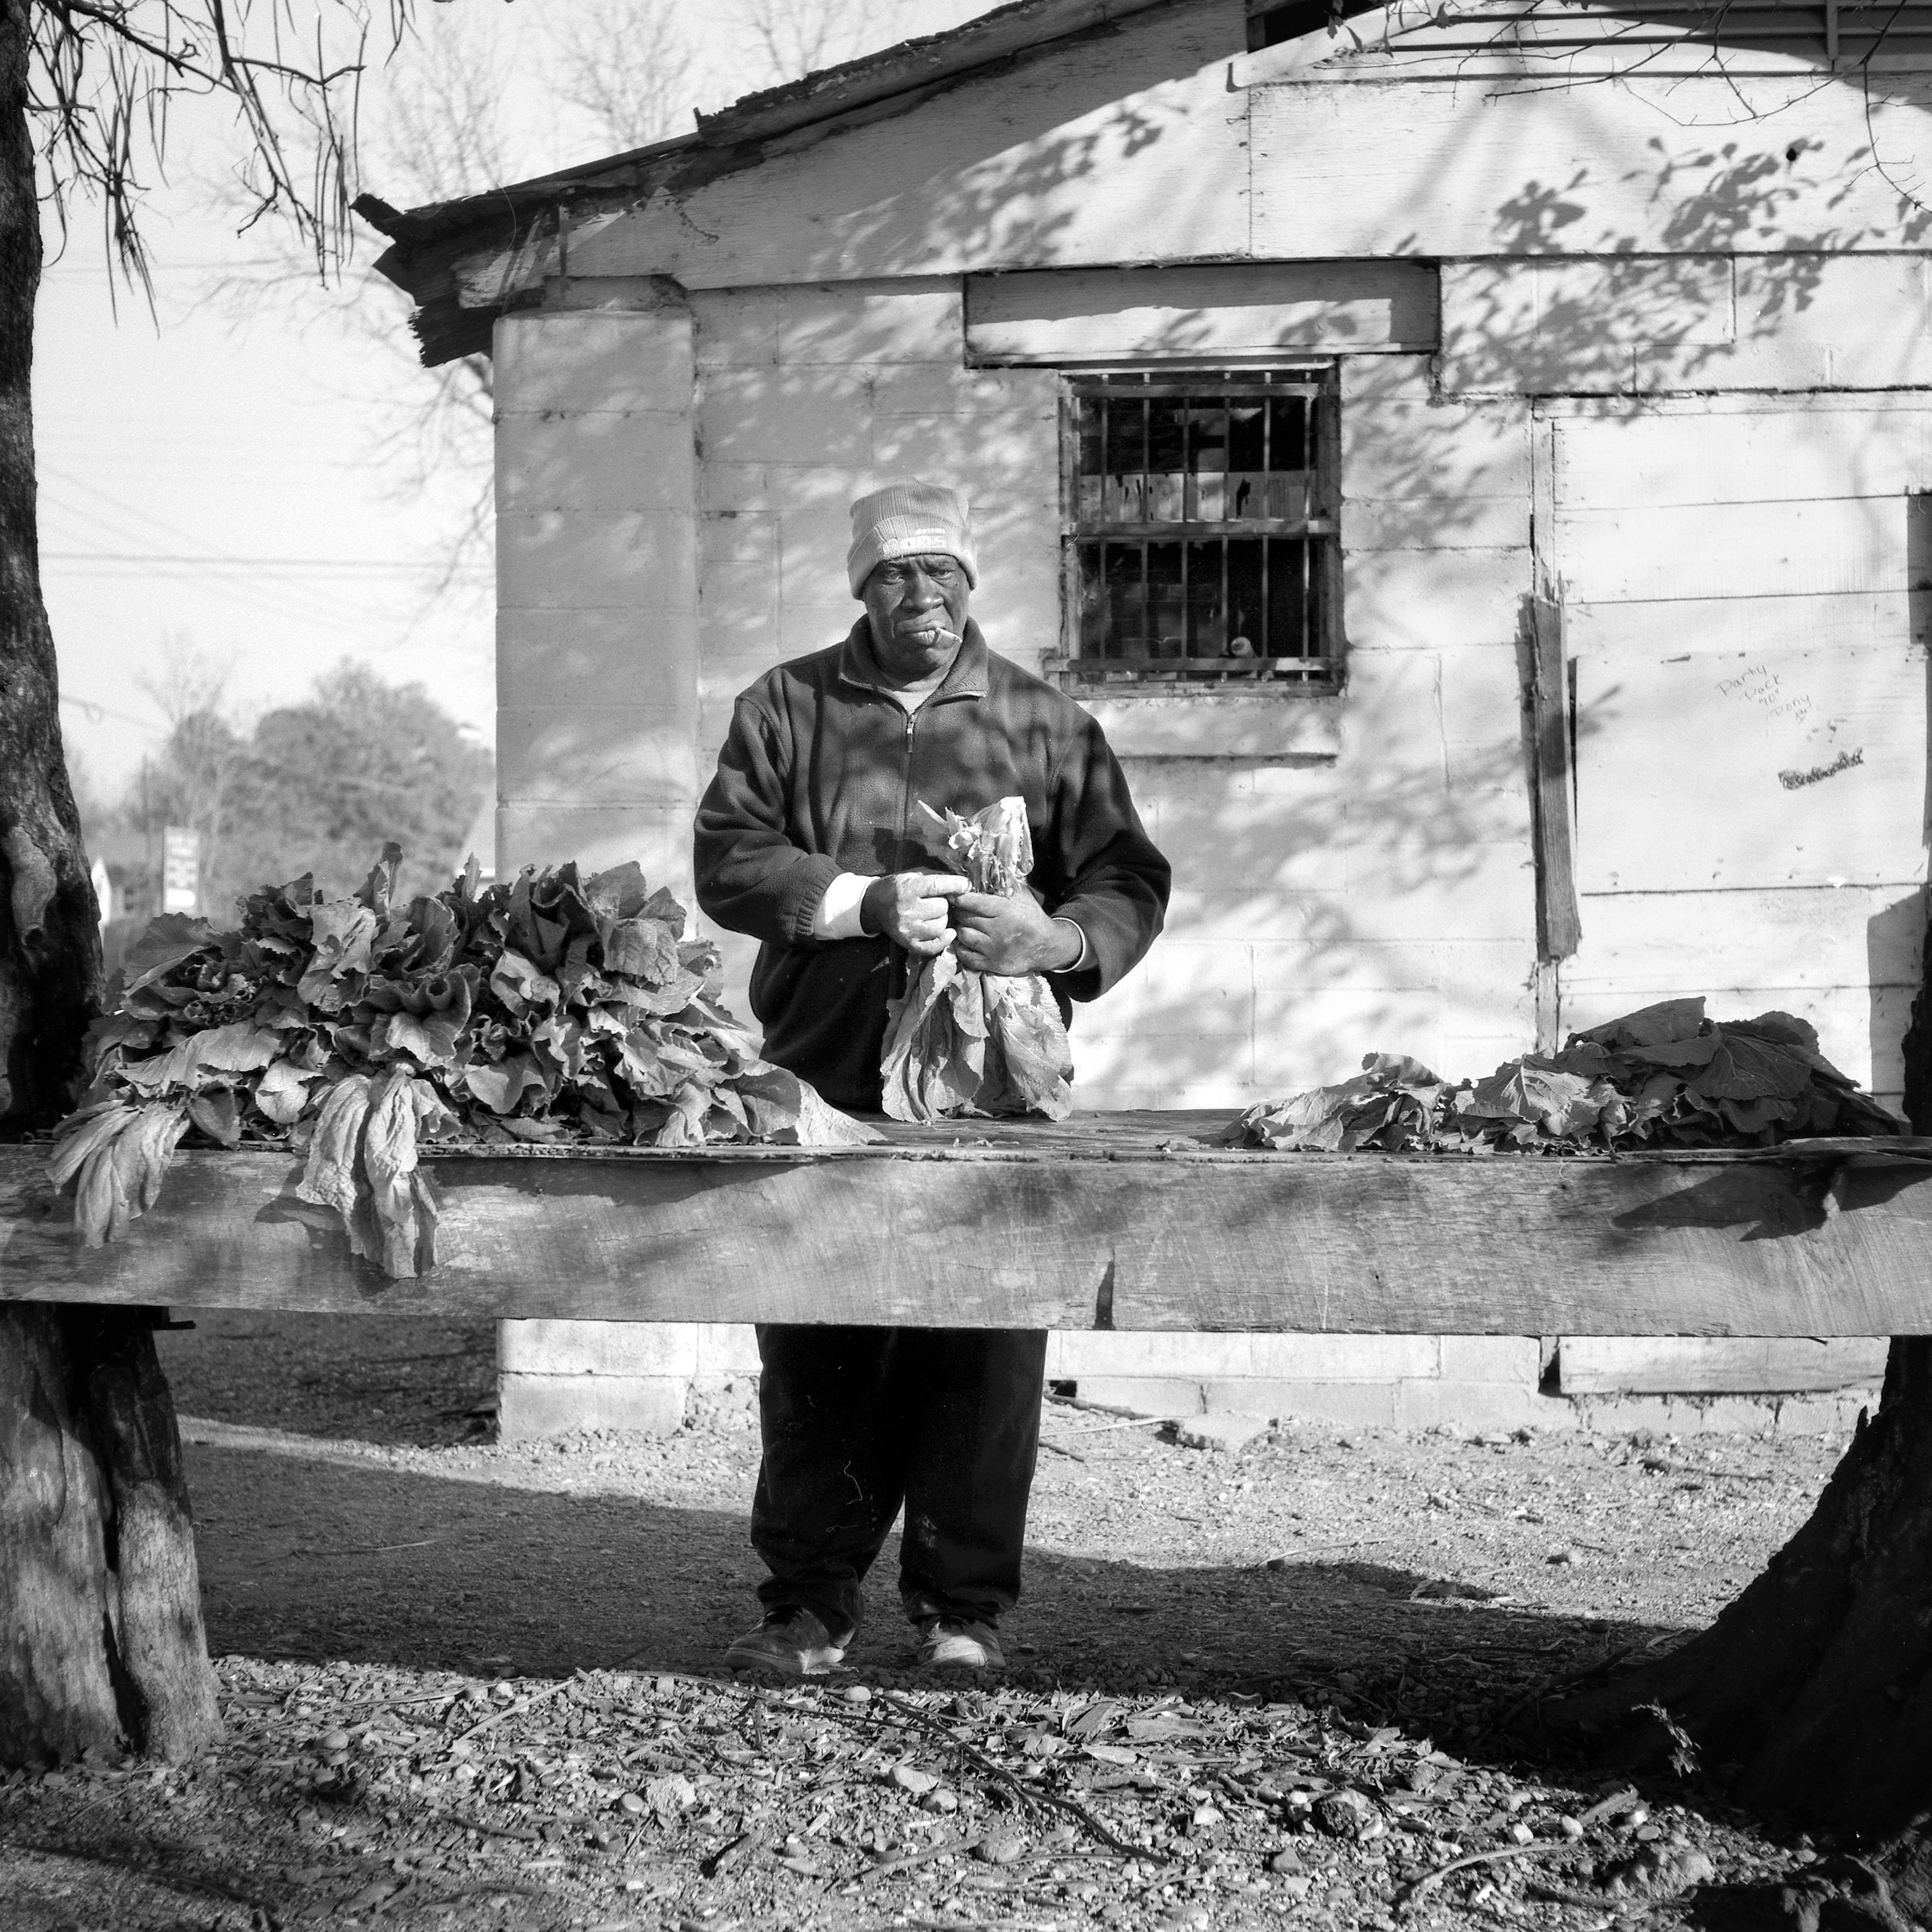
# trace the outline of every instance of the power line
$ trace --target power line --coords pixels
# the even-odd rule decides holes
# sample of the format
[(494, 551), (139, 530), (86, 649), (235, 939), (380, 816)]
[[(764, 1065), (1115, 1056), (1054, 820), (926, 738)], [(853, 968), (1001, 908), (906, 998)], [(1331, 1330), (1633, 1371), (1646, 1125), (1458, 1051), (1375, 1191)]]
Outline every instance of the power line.
[[(229, 602), (258, 619), (265, 616), (281, 622), (332, 619), (346, 626), (366, 622), (368, 610), (331, 596), (320, 586), (305, 587), (298, 597), (293, 590), (278, 589), (273, 583), (208, 574), (199, 579), (197, 586), (204, 594)], [(98, 489), (92, 493), (112, 507), (105, 515), (86, 512), (52, 495), (46, 500), (62, 514), (104, 528), (127, 541), (138, 542), (140, 538), (120, 520), (124, 514), (155, 521)], [(96, 571), (58, 566), (46, 574), (51, 583), (92, 576), (101, 580), (127, 582), (139, 573), (115, 568)]]
[[(298, 596), (260, 579), (251, 582), (204, 571), (197, 580), (203, 590), (248, 609), (282, 620), (311, 622), (330, 616), (332, 606), (338, 623), (359, 626), (368, 621), (368, 608), (305, 583)], [(90, 481), (53, 466), (49, 472), (59, 484), (78, 488), (108, 506), (111, 514), (104, 518), (50, 498), (57, 508), (86, 524), (103, 526), (112, 534), (134, 545), (142, 540), (139, 532), (128, 526), (129, 522), (198, 546), (200, 540), (192, 533)], [(67, 578), (92, 575), (109, 580), (125, 580), (131, 573), (123, 567), (92, 571), (64, 568), (57, 574)]]
[[(291, 574), (310, 571), (412, 574), (436, 574), (442, 568), (431, 562), (400, 560), (338, 559), (324, 557), (280, 557), (208, 554), (168, 554), (158, 552), (41, 551), (42, 561), (166, 566)], [(482, 566), (458, 566), (460, 571), (480, 572)]]
[(166, 736), (164, 727), (73, 693), (61, 692), (58, 702), (87, 713), (92, 722), (108, 718), (127, 724), (152, 736)]

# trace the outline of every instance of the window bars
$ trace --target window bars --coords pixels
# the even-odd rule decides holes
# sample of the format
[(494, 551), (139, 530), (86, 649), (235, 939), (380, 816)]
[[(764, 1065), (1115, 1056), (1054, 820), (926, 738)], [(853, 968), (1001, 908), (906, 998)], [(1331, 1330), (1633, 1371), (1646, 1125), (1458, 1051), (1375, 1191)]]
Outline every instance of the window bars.
[(1336, 412), (1332, 370), (1286, 371), (1075, 378), (1068, 388), (1065, 493), (1071, 638), (1060, 667), (1076, 684), (1333, 687), (1341, 669), (1336, 475)]

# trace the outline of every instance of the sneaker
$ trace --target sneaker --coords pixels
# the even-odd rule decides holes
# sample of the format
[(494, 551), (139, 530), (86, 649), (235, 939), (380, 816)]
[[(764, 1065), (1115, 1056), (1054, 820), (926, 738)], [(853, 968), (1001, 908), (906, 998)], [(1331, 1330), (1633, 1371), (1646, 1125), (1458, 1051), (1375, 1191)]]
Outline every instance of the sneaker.
[(1004, 1670), (1005, 1660), (994, 1628), (987, 1623), (960, 1618), (934, 1618), (921, 1620), (920, 1662), (930, 1667), (988, 1670)]
[(803, 1608), (794, 1607), (771, 1611), (760, 1625), (734, 1642), (725, 1654), (726, 1666), (734, 1671), (761, 1669), (785, 1675), (800, 1676), (822, 1674), (837, 1667), (844, 1655), (844, 1646), (833, 1642), (830, 1634), (817, 1615)]

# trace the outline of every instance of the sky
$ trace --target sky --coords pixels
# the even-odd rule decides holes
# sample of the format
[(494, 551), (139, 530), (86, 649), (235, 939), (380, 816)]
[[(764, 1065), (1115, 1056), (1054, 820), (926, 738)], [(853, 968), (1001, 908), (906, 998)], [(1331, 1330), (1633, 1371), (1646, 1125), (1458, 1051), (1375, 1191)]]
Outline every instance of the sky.
[[(169, 181), (151, 194), (143, 224), (154, 264), (154, 308), (110, 272), (95, 209), (80, 205), (66, 239), (48, 222), (48, 262), (36, 315), (35, 403), (44, 587), (58, 652), (65, 742), (86, 788), (104, 804), (120, 796), (165, 739), (170, 692), (215, 680), (239, 722), (300, 696), (334, 664), (359, 658), (393, 682), (418, 681), (487, 742), (493, 729), (493, 604), (488, 538), (459, 553), (458, 538), (488, 479), (487, 431), (424, 463), (413, 433), (430, 378), (414, 366), (400, 298), (361, 285), (361, 266), (332, 295), (292, 271), (288, 245), (259, 232), (237, 235), (238, 213), (219, 183), (227, 158), (221, 117), (192, 108), (176, 115)], [(568, 9), (598, 8), (622, 25), (649, 13), (651, 0), (458, 0), (419, 8), (418, 33), (365, 88), (364, 185), (401, 206), (412, 200), (397, 155), (428, 99), (451, 100), (465, 83), (494, 104), (490, 139), (470, 139), (484, 116), (460, 107), (466, 189), (530, 176), (614, 151), (598, 123), (560, 99), (555, 40)], [(933, 0), (735, 0), (740, 9), (764, 5), (794, 58), (832, 9), (821, 53), (835, 59), (971, 18), (983, 5)], [(772, 80), (745, 11), (666, 0), (693, 46), (688, 105), (713, 107)]]

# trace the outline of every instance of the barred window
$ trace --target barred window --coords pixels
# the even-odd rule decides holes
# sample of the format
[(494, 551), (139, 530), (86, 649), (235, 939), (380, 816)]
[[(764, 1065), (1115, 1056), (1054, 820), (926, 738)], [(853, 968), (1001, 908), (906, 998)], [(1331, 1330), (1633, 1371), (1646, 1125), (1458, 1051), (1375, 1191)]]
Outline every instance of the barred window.
[(1332, 367), (1274, 371), (1080, 377), (1069, 382), (1065, 452), (1066, 542), (1071, 637), (1060, 666), (1070, 682), (1082, 687), (1219, 684), (1241, 689), (1333, 688), (1340, 668), (1340, 556), (1336, 532), (1336, 404)]

